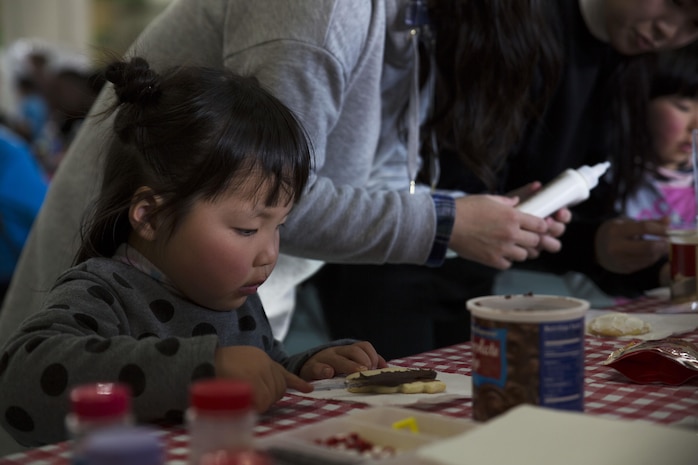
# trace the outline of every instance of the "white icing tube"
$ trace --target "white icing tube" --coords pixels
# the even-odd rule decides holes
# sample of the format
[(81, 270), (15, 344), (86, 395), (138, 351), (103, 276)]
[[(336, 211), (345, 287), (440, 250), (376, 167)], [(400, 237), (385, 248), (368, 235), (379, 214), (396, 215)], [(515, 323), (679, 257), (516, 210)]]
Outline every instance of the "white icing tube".
[(599, 179), (607, 170), (610, 165), (609, 161), (592, 166), (583, 165), (577, 169), (567, 169), (529, 198), (517, 206), (520, 211), (544, 218), (552, 214), (561, 208), (575, 205), (587, 199), (592, 189), (597, 186)]

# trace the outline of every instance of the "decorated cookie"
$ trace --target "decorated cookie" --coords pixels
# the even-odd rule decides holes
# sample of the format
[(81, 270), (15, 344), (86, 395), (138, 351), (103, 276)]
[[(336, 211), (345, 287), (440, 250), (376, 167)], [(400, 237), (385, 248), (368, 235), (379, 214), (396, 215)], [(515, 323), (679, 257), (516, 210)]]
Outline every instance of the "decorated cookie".
[(405, 368), (401, 367), (389, 367), (381, 369), (369, 370), (353, 373), (346, 377), (346, 384), (349, 392), (362, 393), (392, 394), (397, 393), (413, 394), (418, 393), (436, 393), (446, 391), (446, 384), (436, 378), (435, 370)]
[(594, 335), (610, 337), (629, 336), (635, 336), (645, 334), (651, 331), (651, 327), (648, 323), (637, 317), (625, 313), (613, 312), (595, 318), (590, 321), (588, 325), (588, 332)]

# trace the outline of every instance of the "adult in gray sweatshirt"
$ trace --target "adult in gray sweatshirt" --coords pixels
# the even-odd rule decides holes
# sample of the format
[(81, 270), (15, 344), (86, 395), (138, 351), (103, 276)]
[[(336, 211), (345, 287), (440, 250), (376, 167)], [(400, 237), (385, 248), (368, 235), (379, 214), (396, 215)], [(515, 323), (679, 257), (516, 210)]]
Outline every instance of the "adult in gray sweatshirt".
[[(425, 116), (429, 94), (411, 91), (416, 68), (414, 32), (419, 32), (419, 15), (409, 28), (405, 23), (406, 10), (422, 2), (398, 0), (175, 0), (141, 35), (129, 52), (145, 57), (155, 69), (180, 64), (228, 67), (237, 73), (253, 75), (297, 114), (314, 144), (315, 164), (304, 199), (296, 206), (281, 235), (281, 257), (271, 280), (259, 291), (278, 339), (284, 337), (292, 301), (293, 286), (315, 271), (322, 262), (441, 264), (449, 247), (461, 257), (501, 269), (536, 255), (539, 250), (557, 251), (566, 215), (551, 223), (516, 211), (514, 198), (485, 195), (455, 197), (431, 193), (427, 187), (411, 189), (419, 164), (414, 148), (416, 120)], [(100, 156), (112, 143), (111, 121), (98, 116), (111, 101), (109, 86), (103, 91), (60, 166), (24, 250), (0, 314), (0, 342), (4, 342), (21, 321), (38, 309), (47, 289), (71, 262), (79, 241), (79, 222), (100, 184)]]

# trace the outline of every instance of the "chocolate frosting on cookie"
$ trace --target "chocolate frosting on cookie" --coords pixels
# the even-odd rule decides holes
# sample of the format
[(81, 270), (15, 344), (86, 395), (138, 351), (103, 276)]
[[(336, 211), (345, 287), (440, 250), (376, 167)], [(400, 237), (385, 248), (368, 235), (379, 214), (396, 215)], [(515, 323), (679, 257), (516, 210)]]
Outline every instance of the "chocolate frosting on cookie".
[(374, 374), (365, 375), (359, 372), (358, 378), (353, 379), (347, 383), (353, 387), (369, 386), (373, 385), (391, 387), (413, 382), (435, 380), (437, 371), (425, 369), (413, 369), (401, 371), (387, 371)]

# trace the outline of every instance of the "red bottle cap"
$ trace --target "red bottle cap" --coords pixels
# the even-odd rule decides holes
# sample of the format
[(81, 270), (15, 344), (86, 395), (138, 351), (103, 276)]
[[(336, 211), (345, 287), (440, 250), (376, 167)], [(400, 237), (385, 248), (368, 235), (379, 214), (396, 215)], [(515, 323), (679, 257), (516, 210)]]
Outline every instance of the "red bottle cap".
[(72, 389), (70, 394), (71, 408), (73, 413), (80, 417), (95, 419), (120, 415), (130, 412), (131, 396), (129, 387), (119, 383), (92, 383), (78, 386)]
[(246, 410), (251, 407), (253, 398), (252, 389), (251, 385), (247, 382), (238, 380), (220, 379), (215, 378), (195, 382), (190, 389), (190, 405), (198, 411), (233, 411)]

